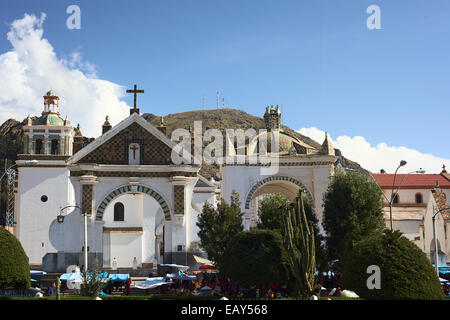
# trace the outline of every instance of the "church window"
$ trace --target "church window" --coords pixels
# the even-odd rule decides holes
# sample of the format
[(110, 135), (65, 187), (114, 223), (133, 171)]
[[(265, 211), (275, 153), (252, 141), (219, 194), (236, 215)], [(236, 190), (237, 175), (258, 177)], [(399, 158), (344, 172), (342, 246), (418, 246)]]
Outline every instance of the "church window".
[(416, 193), (415, 197), (415, 201), (418, 205), (419, 204), (423, 203), (423, 198), (421, 193)]
[(42, 148), (42, 139), (38, 139), (36, 140), (35, 149), (35, 154), (41, 154)]
[(129, 145), (128, 155), (129, 165), (139, 165), (140, 163), (140, 145), (136, 143), (133, 143)]
[(53, 139), (51, 142), (51, 153), (52, 155), (56, 155), (58, 154), (58, 150), (59, 142), (57, 139)]
[(124, 221), (124, 205), (121, 203), (119, 202), (114, 205), (114, 221)]

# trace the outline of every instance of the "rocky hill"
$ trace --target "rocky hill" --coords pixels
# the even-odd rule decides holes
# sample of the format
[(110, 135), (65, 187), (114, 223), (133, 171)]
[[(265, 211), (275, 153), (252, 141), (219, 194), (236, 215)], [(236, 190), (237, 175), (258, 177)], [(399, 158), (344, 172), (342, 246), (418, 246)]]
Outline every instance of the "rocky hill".
[[(251, 128), (258, 130), (265, 128), (264, 118), (251, 115), (243, 111), (236, 109), (211, 109), (209, 110), (200, 110), (164, 115), (164, 123), (167, 128), (167, 133), (170, 137), (171, 132), (178, 128), (185, 128), (194, 127), (194, 121), (202, 121), (202, 129), (206, 130), (210, 128), (214, 128), (223, 131), (226, 129), (235, 129), (240, 128), (245, 130)], [(9, 119), (0, 126), (0, 166), (5, 158), (15, 161), (17, 153), (22, 153), (23, 143), (23, 132), (22, 127), (26, 124), (26, 119), (21, 122), (13, 119)], [(320, 144), (310, 138), (299, 133), (283, 125), (283, 130), (289, 134), (295, 136), (306, 143), (316, 148), (320, 148)], [(368, 173), (359, 164), (348, 159), (341, 155), (338, 149), (335, 154), (340, 157), (338, 161), (342, 166)], [(201, 174), (208, 178), (212, 176), (217, 178), (218, 168), (213, 165), (202, 165)], [(155, 126), (160, 126), (161, 117), (150, 113), (146, 113), (141, 116)], [(85, 138), (86, 144), (92, 141), (92, 138)]]

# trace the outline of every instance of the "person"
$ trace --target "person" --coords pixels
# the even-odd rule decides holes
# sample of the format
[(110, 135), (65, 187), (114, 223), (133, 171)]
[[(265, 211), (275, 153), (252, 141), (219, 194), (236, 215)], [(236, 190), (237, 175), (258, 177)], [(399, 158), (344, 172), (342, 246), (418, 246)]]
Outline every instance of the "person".
[(337, 287), (335, 292), (334, 295), (336, 297), (340, 297), (341, 295), (341, 288), (339, 287)]
[(47, 292), (48, 296), (55, 296), (56, 292), (55, 286), (55, 282), (53, 282), (48, 288)]

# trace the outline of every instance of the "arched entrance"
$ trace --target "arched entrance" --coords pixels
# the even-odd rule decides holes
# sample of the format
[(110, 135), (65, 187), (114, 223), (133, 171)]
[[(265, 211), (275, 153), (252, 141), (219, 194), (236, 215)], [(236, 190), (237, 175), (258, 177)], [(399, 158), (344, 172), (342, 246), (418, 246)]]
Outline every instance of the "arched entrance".
[(254, 184), (247, 193), (245, 205), (246, 210), (250, 209), (250, 205), (252, 200), (256, 197), (264, 194), (273, 193), (281, 193), (292, 199), (296, 197), (299, 189), (304, 190), (307, 197), (309, 201), (314, 209), (314, 203), (313, 198), (311, 194), (307, 188), (298, 180), (294, 178), (286, 176), (271, 176), (263, 179)]
[(247, 193), (245, 200), (245, 204), (246, 220), (244, 224), (247, 228), (255, 227), (259, 220), (258, 209), (259, 211), (259, 201), (263, 195), (280, 193), (293, 201), (297, 195), (299, 190), (302, 189), (305, 193), (314, 213), (314, 201), (312, 196), (308, 189), (297, 179), (287, 176), (270, 176), (256, 182)]
[(113, 190), (101, 201), (96, 210), (96, 221), (103, 221), (103, 266), (113, 268), (155, 268), (157, 263), (162, 263), (164, 243), (164, 233), (165, 223), (171, 220), (171, 211), (167, 202), (159, 193), (148, 187), (141, 185), (126, 185)]

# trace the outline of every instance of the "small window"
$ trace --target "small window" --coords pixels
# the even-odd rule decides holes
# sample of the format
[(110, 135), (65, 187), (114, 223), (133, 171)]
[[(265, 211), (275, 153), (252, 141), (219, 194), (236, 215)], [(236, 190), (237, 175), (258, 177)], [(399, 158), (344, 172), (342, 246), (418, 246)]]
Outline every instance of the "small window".
[(415, 202), (418, 204), (422, 204), (423, 202), (423, 197), (421, 193), (417, 193), (415, 196)]
[(114, 205), (114, 221), (124, 221), (124, 205), (121, 203), (119, 202)]
[(399, 198), (398, 194), (396, 194), (393, 199), (393, 203), (396, 204), (400, 203), (399, 202)]
[(41, 201), (43, 202), (47, 202), (48, 198), (46, 195), (42, 195), (41, 197)]

